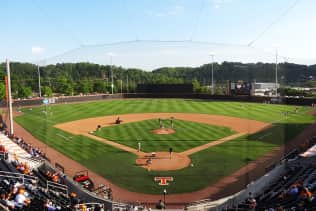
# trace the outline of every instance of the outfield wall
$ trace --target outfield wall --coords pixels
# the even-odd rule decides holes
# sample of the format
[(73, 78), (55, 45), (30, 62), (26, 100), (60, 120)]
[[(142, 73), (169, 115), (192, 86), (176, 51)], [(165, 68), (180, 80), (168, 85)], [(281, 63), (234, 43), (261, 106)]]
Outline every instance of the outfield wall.
[[(287, 98), (283, 97), (277, 98), (272, 97), (250, 96), (234, 96), (216, 95), (196, 93), (150, 93), (130, 93), (128, 94), (125, 93), (121, 94), (113, 94), (115, 95), (107, 94), (84, 95), (82, 96), (70, 96), (54, 97), (54, 104), (67, 103), (81, 102), (88, 101), (92, 101), (116, 99), (122, 99), (145, 98), (169, 98), (192, 99), (213, 100), (232, 101), (248, 102), (261, 103), (280, 103), (290, 105), (298, 105), (311, 106), (313, 103), (316, 104), (316, 98)], [(18, 100), (14, 100), (13, 105), (14, 107), (25, 106), (31, 106), (42, 105), (44, 98), (34, 98), (32, 99)], [(6, 105), (5, 101), (1, 101), (0, 104), (1, 107), (5, 107)]]

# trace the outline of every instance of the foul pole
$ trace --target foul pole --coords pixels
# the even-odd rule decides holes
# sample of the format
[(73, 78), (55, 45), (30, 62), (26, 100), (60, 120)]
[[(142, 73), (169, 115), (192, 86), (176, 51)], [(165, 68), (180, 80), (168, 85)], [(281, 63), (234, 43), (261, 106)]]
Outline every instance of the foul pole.
[(8, 96), (9, 112), (10, 129), (10, 133), (11, 135), (14, 134), (13, 122), (12, 107), (12, 103), (11, 90), (11, 86), (10, 69), (10, 63), (8, 59), (6, 61), (7, 77), (7, 87), (6, 87), (8, 91)]

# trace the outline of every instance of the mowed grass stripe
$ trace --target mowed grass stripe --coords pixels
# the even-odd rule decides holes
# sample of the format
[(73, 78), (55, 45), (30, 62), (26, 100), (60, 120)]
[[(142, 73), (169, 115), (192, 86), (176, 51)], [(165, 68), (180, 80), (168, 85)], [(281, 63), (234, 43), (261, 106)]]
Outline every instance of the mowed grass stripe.
[[(148, 152), (157, 151), (168, 151), (169, 148), (165, 147), (173, 147), (176, 152), (180, 152), (192, 148), (192, 146), (199, 146), (200, 143), (208, 143), (209, 141), (216, 140), (220, 138), (228, 136), (235, 133), (228, 128), (227, 128), (180, 120), (174, 120), (174, 122), (176, 133), (167, 135), (161, 135), (153, 134), (151, 131), (159, 128), (159, 123), (157, 119), (152, 119), (139, 122), (136, 122), (102, 128), (99, 131), (95, 132), (95, 135), (123, 144), (133, 148), (137, 148), (138, 142), (142, 142), (142, 151)], [(165, 126), (168, 127), (169, 120), (163, 120)], [(130, 136), (121, 135), (125, 133), (130, 134)], [(136, 135), (136, 139), (134, 138)]]
[[(311, 109), (307, 107), (299, 107), (299, 114), (293, 114), (295, 106), (274, 105), (250, 103), (210, 101), (198, 100), (151, 99), (147, 100), (117, 100), (47, 106), (53, 115), (43, 116), (43, 107), (29, 108), (23, 109), (24, 115), (14, 119), (40, 140), (59, 151), (84, 165), (89, 169), (105, 177), (117, 185), (132, 191), (161, 194), (164, 189), (152, 181), (155, 176), (172, 176), (176, 179), (168, 188), (168, 193), (175, 193), (190, 192), (200, 189), (217, 181), (223, 177), (230, 174), (241, 167), (270, 151), (275, 147), (287, 142), (315, 120), (315, 117), (307, 114)], [(126, 113), (142, 113), (155, 112), (200, 113), (233, 116), (244, 118), (249, 118), (266, 122), (273, 122), (277, 119), (283, 118), (281, 111), (291, 111), (288, 116), (277, 123), (273, 127), (254, 135), (239, 138), (194, 154), (190, 156), (194, 166), (177, 171), (160, 172), (150, 171), (135, 166), (136, 155), (120, 150), (82, 136), (74, 136), (53, 127), (54, 124), (97, 116), (116, 115)], [(176, 148), (192, 147), (203, 144), (203, 141), (173, 141)], [(168, 146), (158, 137), (154, 142), (145, 142), (155, 147), (160, 144), (164, 149)], [(65, 137), (73, 137), (68, 141), (61, 137), (56, 135), (58, 133)], [(131, 130), (135, 137), (140, 133)], [(243, 103), (246, 110), (239, 109)], [(137, 147), (132, 140), (133, 149)], [(188, 180), (196, 182), (188, 184)], [(125, 133), (124, 138), (130, 136)], [(117, 105), (122, 105), (119, 110)], [(190, 134), (189, 138), (195, 138)]]
[[(53, 119), (57, 122), (61, 122), (75, 120), (82, 118), (114, 114), (133, 113), (163, 112), (184, 112), (201, 113), (216, 114), (248, 118), (268, 122), (273, 122), (280, 114), (284, 107), (279, 105), (258, 104), (250, 103), (244, 105), (248, 108), (241, 111), (240, 106), (243, 103), (231, 102), (220, 102), (189, 100), (166, 100), (158, 99), (160, 100), (126, 100), (108, 101), (88, 103), (73, 104), (49, 106), (54, 115)], [(34, 113), (39, 112), (36, 107), (33, 112)], [(287, 106), (294, 110), (294, 106)], [(167, 106), (175, 103), (175, 106)], [(302, 107), (302, 111), (306, 111), (306, 109)], [(187, 105), (185, 106), (179, 106), (179, 101), (181, 105)], [(75, 109), (71, 108), (75, 105)], [(262, 115), (262, 117), (258, 117), (258, 115)], [(27, 113), (29, 111), (23, 110)], [(77, 115), (74, 114), (78, 111)], [(255, 109), (259, 108), (259, 110)], [(121, 105), (123, 106), (116, 106)]]

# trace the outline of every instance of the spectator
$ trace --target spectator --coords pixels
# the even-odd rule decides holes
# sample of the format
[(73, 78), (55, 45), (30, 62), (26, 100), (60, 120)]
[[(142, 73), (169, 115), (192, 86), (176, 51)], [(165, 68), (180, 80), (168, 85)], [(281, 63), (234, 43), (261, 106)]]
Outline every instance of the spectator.
[(20, 188), (17, 195), (16, 196), (14, 202), (15, 200), (15, 206), (22, 208), (30, 203), (30, 199), (26, 198), (27, 193), (24, 188)]
[(255, 210), (255, 209), (257, 205), (256, 201), (252, 194), (252, 192), (249, 192), (248, 197), (247, 201), (246, 199), (246, 204), (247, 204), (249, 209), (251, 210)]
[(313, 198), (313, 194), (307, 189), (309, 188), (304, 187), (301, 192), (300, 195), (300, 199), (304, 201), (305, 202), (312, 202)]
[(156, 209), (165, 209), (165, 204), (161, 201), (163, 200), (159, 200), (159, 201), (156, 205)]
[(53, 211), (57, 210), (57, 206), (56, 208), (51, 201), (52, 200), (46, 199), (45, 203), (44, 201), (44, 206), (47, 210), (48, 211)]
[(7, 201), (5, 193), (2, 193), (0, 197), (0, 203), (3, 205), (7, 206)]
[(298, 189), (297, 185), (292, 185), (292, 186), (289, 191), (288, 194), (292, 196), (298, 195), (299, 192)]

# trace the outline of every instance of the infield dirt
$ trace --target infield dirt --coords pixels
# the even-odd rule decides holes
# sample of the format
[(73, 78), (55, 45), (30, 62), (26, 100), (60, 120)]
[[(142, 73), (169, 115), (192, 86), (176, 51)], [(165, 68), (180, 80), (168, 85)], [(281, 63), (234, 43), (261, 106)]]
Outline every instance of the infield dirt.
[[(73, 121), (55, 125), (55, 127), (70, 133), (77, 135), (82, 135), (129, 152), (136, 154), (138, 157), (135, 162), (139, 166), (152, 170), (161, 171), (178, 170), (189, 166), (191, 162), (189, 155), (219, 144), (226, 142), (246, 134), (252, 134), (270, 126), (270, 123), (266, 123), (254, 120), (245, 119), (234, 117), (222, 116), (218, 115), (200, 114), (176, 113), (144, 113), (140, 114), (130, 114), (118, 115), (122, 121), (122, 124), (147, 120), (150, 119), (167, 119), (172, 117), (175, 119), (213, 125), (228, 127), (237, 132), (236, 134), (214, 141), (210, 141), (209, 143), (196, 147), (190, 149), (180, 153), (172, 153), (171, 158), (168, 152), (154, 152), (155, 156), (151, 156), (151, 153), (145, 153), (133, 148), (99, 137), (92, 135), (92, 132), (96, 129), (98, 125), (102, 127), (108, 127), (113, 125), (118, 116), (116, 115), (91, 118)], [(150, 163), (147, 162), (150, 158)]]
[[(231, 174), (221, 179), (216, 183), (197, 191), (189, 193), (174, 194), (168, 195), (168, 208), (182, 208), (184, 204), (194, 201), (206, 198), (210, 198), (214, 200), (221, 198), (239, 191), (247, 185), (249, 181), (252, 181), (261, 176), (265, 173), (265, 167), (274, 162), (277, 162), (286, 152), (290, 151), (303, 141), (316, 135), (316, 122), (308, 127), (299, 135), (290, 142), (288, 146), (284, 146), (278, 147), (269, 153), (252, 162)], [(64, 166), (66, 174), (71, 177), (77, 172), (87, 168), (86, 167), (61, 153), (42, 142), (37, 139), (17, 123), (14, 123), (15, 133), (17, 136), (22, 137), (29, 143), (44, 150), (49, 159), (54, 163), (58, 163)], [(105, 184), (113, 190), (113, 195), (115, 200), (130, 202), (141, 202), (150, 206), (154, 206), (161, 197), (161, 195), (146, 194), (129, 191), (114, 184), (105, 178), (90, 170), (88, 175), (92, 178), (96, 185)], [(3, 118), (7, 121), (8, 121), (8, 118)]]

